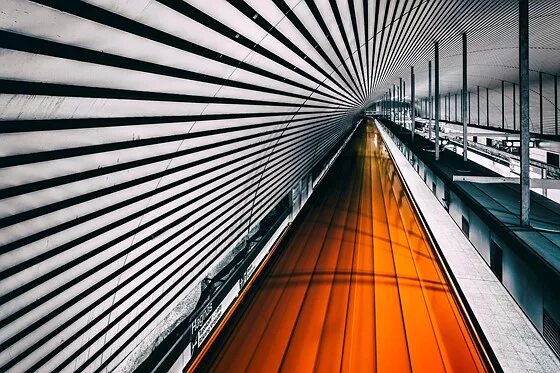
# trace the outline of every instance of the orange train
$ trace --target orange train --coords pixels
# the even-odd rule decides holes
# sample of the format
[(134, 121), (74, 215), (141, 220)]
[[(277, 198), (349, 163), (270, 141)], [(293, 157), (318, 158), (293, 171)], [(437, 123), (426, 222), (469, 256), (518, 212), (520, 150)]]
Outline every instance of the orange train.
[(276, 260), (271, 262), (211, 345), (188, 370), (195, 371), (236, 372), (336, 372), (404, 372), (408, 371), (437, 372), (451, 371), (464, 372), (486, 371), (490, 369), (477, 339), (468, 324), (427, 236), (420, 224), (382, 140), (372, 122), (360, 128), (352, 141), (331, 170), (310, 207), (302, 212), (305, 216), (281, 245)]

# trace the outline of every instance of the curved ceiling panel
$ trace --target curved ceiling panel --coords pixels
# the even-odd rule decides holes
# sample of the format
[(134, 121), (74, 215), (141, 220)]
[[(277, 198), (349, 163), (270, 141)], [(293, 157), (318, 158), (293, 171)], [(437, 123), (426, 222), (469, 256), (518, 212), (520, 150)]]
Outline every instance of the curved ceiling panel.
[[(380, 98), (401, 77), (408, 79), (411, 64), (415, 66), (419, 99), (427, 95), (427, 61), (433, 58), (433, 42), (440, 41), (442, 93), (455, 94), (460, 88), (460, 33), (467, 32), (469, 53), (469, 91), (490, 95), (517, 82), (517, 1), (505, 0), (433, 0), (429, 1), (349, 0), (138, 0), (132, 1), (2, 0), (0, 20), (0, 370), (112, 369), (133, 366), (192, 309), (188, 299), (199, 292), (202, 280), (297, 183), (308, 176), (350, 131), (358, 113)], [(538, 93), (541, 78), (546, 105), (543, 132), (555, 133), (555, 76), (559, 73), (560, 17), (557, 0), (531, 0), (530, 15), (532, 91)], [(533, 130), (540, 119), (533, 109)], [(499, 95), (490, 107), (499, 107)]]

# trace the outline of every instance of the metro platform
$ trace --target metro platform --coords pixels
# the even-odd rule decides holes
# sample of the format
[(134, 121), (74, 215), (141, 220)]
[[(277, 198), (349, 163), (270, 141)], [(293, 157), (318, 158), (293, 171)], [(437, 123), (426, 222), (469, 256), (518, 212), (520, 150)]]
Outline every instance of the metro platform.
[(188, 369), (194, 371), (239, 372), (284, 371), (288, 372), (329, 371), (383, 372), (416, 371), (457, 371), (468, 372), (497, 370), (492, 365), (492, 353), (474, 326), (476, 322), (470, 318), (427, 233), (418, 217), (378, 131), (371, 123), (362, 126), (333, 166), (326, 178), (291, 228), (290, 234), (279, 244), (270, 261), (200, 356)]
[[(519, 190), (519, 184), (505, 183), (494, 184), (490, 183), (484, 184), (462, 181), (450, 183), (453, 190), (468, 199), (471, 205), (476, 208), (477, 212), (491, 220), (501, 236), (514, 247), (521, 247), (525, 253), (525, 260), (537, 263), (548, 270), (552, 276), (560, 277), (560, 206), (555, 202), (539, 194), (532, 191), (531, 196), (530, 227), (520, 227)], [(436, 163), (434, 159), (433, 153), (425, 150), (431, 147), (433, 151), (433, 143), (423, 136), (416, 136), (413, 143), (410, 138), (410, 130), (382, 118), (383, 123), (395, 133), (398, 138), (417, 154), (420, 159), (442, 178), (452, 180), (454, 175), (500, 176), (490, 170), (471, 161), (463, 162), (462, 157), (447, 150)]]

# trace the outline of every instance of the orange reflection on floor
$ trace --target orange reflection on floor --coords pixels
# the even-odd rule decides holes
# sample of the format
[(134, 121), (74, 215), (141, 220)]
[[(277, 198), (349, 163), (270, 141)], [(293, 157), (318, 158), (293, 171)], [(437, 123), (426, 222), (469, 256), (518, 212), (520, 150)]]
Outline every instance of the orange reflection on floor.
[(200, 371), (233, 372), (336, 372), (395, 372), (418, 371), (432, 372), (455, 371), (464, 372), (485, 371), (485, 365), (439, 265), (404, 191), (401, 182), (374, 126), (370, 123), (362, 127), (340, 159), (335, 164), (303, 222), (282, 246), (280, 255), (240, 309), (195, 368)]

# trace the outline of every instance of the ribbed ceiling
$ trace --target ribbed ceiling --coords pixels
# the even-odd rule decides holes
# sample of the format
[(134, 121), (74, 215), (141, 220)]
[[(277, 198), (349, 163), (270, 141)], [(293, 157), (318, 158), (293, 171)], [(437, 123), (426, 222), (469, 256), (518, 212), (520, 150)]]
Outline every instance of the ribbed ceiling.
[[(124, 114), (131, 110), (147, 115), (175, 113), (172, 103), (181, 102), (208, 105), (205, 112), (224, 112), (215, 104), (233, 104), (242, 112), (255, 112), (257, 107), (267, 106), (269, 111), (282, 112), (298, 110), (300, 115), (304, 112), (361, 108), (380, 97), (400, 77), (409, 80), (409, 66), (414, 65), (417, 72), (417, 97), (427, 96), (427, 61), (433, 59), (433, 41), (441, 41), (441, 93), (460, 90), (461, 56), (460, 33), (467, 32), (469, 55), (469, 90), (479, 86), (494, 88), (505, 82), (517, 82), (517, 2), (509, 0), (414, 1), (302, 0), (298, 1), (270, 0), (223, 0), (219, 1), (143, 0), (126, 2), (102, 0), (81, 1), (41, 0), (31, 2), (8, 0), (3, 2), (2, 29), (10, 31), (1, 35), (1, 47), (58, 57), (63, 59), (44, 58), (22, 66), (20, 54), (4, 52), (3, 77), (12, 80), (26, 80), (76, 85), (72, 87), (23, 85), (13, 82), (2, 84), (4, 92), (143, 100), (157, 100), (166, 103), (167, 110), (129, 109), (119, 106)], [(530, 4), (531, 70), (554, 75), (559, 73), (560, 48), (560, 16), (558, 0), (532, 0)], [(3, 118), (21, 117), (21, 107), (12, 103), (2, 114)], [(33, 109), (36, 117), (48, 116)], [(119, 67), (118, 80), (114, 78), (115, 67)], [(72, 116), (80, 117), (81, 112), (72, 110)]]

